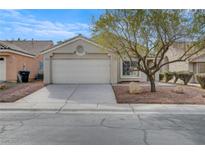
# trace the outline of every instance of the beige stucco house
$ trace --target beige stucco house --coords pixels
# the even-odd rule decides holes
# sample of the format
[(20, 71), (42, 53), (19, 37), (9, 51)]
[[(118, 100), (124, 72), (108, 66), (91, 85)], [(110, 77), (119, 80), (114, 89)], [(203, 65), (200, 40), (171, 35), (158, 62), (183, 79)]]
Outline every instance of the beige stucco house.
[[(130, 71), (131, 64), (129, 60), (122, 61), (119, 56), (115, 54), (111, 51), (87, 38), (80, 35), (75, 37), (56, 45), (49, 49), (42, 52), (44, 59), (44, 81), (46, 84), (53, 83), (61, 84), (70, 83), (117, 83), (123, 81), (147, 81), (147, 78), (145, 74), (139, 71)], [(158, 75), (156, 75), (156, 80), (158, 80)]]
[(13, 41), (0, 41), (0, 81), (16, 82), (17, 80), (17, 75), (20, 70), (25, 69), (29, 71), (30, 71), (30, 76), (29, 80), (33, 80), (37, 74), (38, 73), (43, 69), (43, 57), (40, 53), (41, 51), (49, 48), (53, 46), (53, 42), (51, 41), (39, 41), (33, 40), (29, 41), (21, 40), (15, 40), (17, 41), (11, 40)]
[[(194, 73), (194, 75), (192, 79), (191, 78), (191, 82), (196, 82), (195, 75), (195, 74), (200, 73), (205, 73), (205, 51), (203, 51), (198, 54), (188, 59), (187, 61), (181, 62), (172, 63), (163, 67), (161, 71), (162, 72), (169, 71), (173, 72), (180, 71), (189, 71)], [(185, 44), (181, 43), (176, 43), (172, 46), (171, 46), (166, 54), (164, 61), (164, 62), (169, 61), (171, 61), (177, 59), (177, 57), (179, 57), (184, 53), (183, 46)]]

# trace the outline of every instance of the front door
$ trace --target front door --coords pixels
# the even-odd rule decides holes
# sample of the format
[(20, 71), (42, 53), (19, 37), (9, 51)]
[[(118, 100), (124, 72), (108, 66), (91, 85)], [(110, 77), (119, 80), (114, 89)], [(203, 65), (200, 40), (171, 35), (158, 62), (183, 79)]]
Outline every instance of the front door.
[(5, 58), (0, 57), (0, 81), (5, 81), (6, 79), (6, 75), (5, 62)]

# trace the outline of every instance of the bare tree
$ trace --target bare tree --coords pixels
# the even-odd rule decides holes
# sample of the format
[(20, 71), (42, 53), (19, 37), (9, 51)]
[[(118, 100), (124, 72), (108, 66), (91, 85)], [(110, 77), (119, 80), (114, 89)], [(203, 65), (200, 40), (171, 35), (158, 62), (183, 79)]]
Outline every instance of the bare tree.
[[(103, 34), (101, 38), (97, 42), (105, 44), (110, 48), (119, 55), (122, 59), (126, 57), (133, 63), (133, 59), (137, 59), (137, 64), (136, 68), (140, 71), (146, 74), (150, 82), (151, 88), (151, 92), (156, 92), (155, 81), (154, 75), (163, 67), (168, 64), (187, 60), (194, 55), (202, 51), (205, 47), (205, 40), (204, 42), (205, 34), (205, 21), (204, 19), (205, 15), (203, 11), (199, 10), (107, 10), (94, 24), (93, 28), (94, 36), (99, 36), (97, 35)], [(182, 54), (174, 60), (166, 62), (163, 61), (164, 58), (169, 49), (175, 42), (185, 42), (185, 43)], [(154, 59), (150, 66), (150, 64), (148, 60), (151, 56)]]

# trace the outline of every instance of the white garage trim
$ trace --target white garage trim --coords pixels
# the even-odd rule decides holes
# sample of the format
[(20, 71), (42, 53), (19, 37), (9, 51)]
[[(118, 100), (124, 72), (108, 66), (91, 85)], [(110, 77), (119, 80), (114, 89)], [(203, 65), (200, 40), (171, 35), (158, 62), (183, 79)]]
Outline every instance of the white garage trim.
[(71, 83), (77, 84), (78, 83), (84, 84), (91, 83), (110, 83), (111, 79), (110, 58), (106, 58), (108, 59), (52, 59), (51, 75), (52, 83), (56, 83), (60, 84)]
[[(6, 81), (6, 58), (4, 57), (0, 57), (0, 81)], [(4, 60), (1, 60), (2, 59)]]

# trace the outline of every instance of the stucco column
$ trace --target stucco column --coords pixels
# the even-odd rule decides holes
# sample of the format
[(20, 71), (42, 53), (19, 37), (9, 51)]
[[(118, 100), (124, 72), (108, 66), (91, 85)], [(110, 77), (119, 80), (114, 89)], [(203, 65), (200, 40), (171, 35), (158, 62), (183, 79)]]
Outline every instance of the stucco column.
[(117, 83), (117, 74), (118, 76), (117, 69), (118, 69), (117, 66), (117, 56), (113, 54), (109, 55), (111, 56), (110, 59), (111, 57), (110, 66), (111, 71), (110, 69), (111, 79), (111, 83)]
[(51, 82), (51, 55), (49, 54), (45, 54), (44, 57), (44, 84), (50, 84)]

